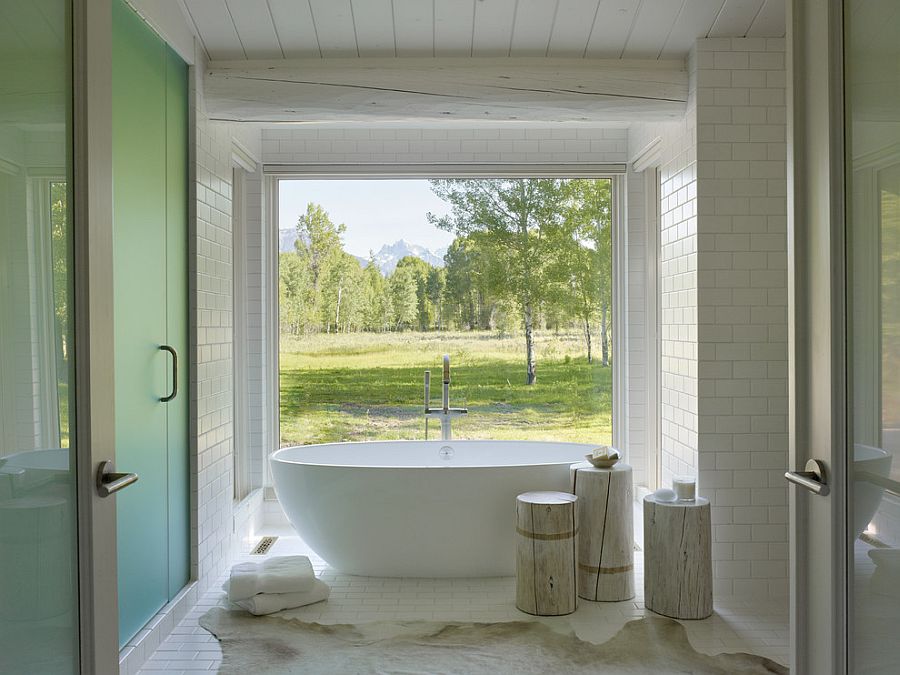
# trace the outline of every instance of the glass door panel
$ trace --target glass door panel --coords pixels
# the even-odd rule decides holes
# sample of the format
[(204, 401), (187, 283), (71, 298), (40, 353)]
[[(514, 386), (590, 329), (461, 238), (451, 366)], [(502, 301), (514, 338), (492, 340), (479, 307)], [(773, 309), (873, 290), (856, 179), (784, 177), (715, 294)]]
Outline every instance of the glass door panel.
[(72, 301), (73, 257), (71, 221), (71, 70), (71, 3), (65, 0), (4, 0), (0, 5), (0, 673), (70, 673), (78, 671), (78, 630), (74, 421)]
[(900, 41), (900, 7), (895, 0), (846, 0), (845, 5), (847, 144), (848, 339), (850, 448), (850, 478), (848, 508), (850, 591), (850, 673), (896, 673), (900, 654), (897, 627), (900, 620)]

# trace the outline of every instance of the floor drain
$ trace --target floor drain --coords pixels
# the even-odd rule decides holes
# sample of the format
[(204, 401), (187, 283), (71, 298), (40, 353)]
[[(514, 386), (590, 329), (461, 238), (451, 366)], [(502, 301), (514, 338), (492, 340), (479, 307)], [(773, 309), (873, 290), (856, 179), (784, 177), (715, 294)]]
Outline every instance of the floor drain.
[(279, 538), (276, 536), (264, 536), (259, 542), (251, 551), (251, 555), (263, 555), (267, 553)]

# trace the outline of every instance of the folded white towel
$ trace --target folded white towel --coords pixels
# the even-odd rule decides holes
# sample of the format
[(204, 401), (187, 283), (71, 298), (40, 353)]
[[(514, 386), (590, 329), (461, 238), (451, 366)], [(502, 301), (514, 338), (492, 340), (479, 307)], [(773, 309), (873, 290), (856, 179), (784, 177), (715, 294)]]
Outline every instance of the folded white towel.
[(307, 556), (278, 556), (256, 563), (248, 562), (235, 565), (231, 571), (229, 586), (229, 601), (234, 602), (246, 599), (261, 593), (273, 594), (306, 592), (311, 589), (316, 579), (312, 565)]
[(301, 607), (326, 600), (330, 594), (330, 587), (324, 582), (320, 580), (315, 580), (310, 590), (303, 592), (272, 594), (268, 593), (258, 594), (251, 597), (234, 603), (242, 608), (255, 615), (266, 615), (286, 609)]

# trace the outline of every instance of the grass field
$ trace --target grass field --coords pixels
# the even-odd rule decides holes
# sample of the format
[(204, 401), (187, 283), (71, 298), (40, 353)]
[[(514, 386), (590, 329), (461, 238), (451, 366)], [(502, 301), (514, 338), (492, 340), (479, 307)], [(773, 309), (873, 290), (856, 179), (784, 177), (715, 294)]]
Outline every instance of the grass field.
[[(453, 438), (545, 440), (609, 443), (611, 439), (611, 369), (587, 363), (580, 335), (540, 334), (537, 339), (537, 384), (525, 386), (524, 340), (521, 336), (501, 337), (489, 332), (424, 333), (409, 332), (388, 334), (323, 334), (295, 337), (282, 335), (280, 356), (281, 446), (329, 442), (424, 438), (423, 370), (432, 370), (432, 407), (441, 404), (441, 356), (449, 352), (452, 366), (451, 405), (469, 408), (467, 418), (453, 420)], [(439, 438), (439, 422), (430, 421), (429, 438)]]

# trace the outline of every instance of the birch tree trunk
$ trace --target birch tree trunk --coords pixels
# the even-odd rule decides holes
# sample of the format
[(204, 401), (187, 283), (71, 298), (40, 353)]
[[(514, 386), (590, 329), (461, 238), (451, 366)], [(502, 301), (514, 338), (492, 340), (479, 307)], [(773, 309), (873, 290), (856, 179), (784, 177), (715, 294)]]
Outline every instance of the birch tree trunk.
[(342, 287), (339, 283), (338, 289), (336, 306), (336, 310), (335, 321), (336, 332), (339, 332), (340, 320), (340, 313), (342, 298)]
[(609, 367), (609, 352), (608, 329), (608, 306), (606, 301), (604, 300), (601, 307), (601, 339), (602, 367)]
[(592, 362), (592, 339), (589, 319), (584, 319), (584, 328), (586, 341), (587, 351), (587, 360), (590, 365)]
[(533, 319), (531, 303), (526, 301), (524, 305), (524, 322), (526, 346), (526, 385), (533, 385), (536, 380), (536, 370), (534, 350)]

